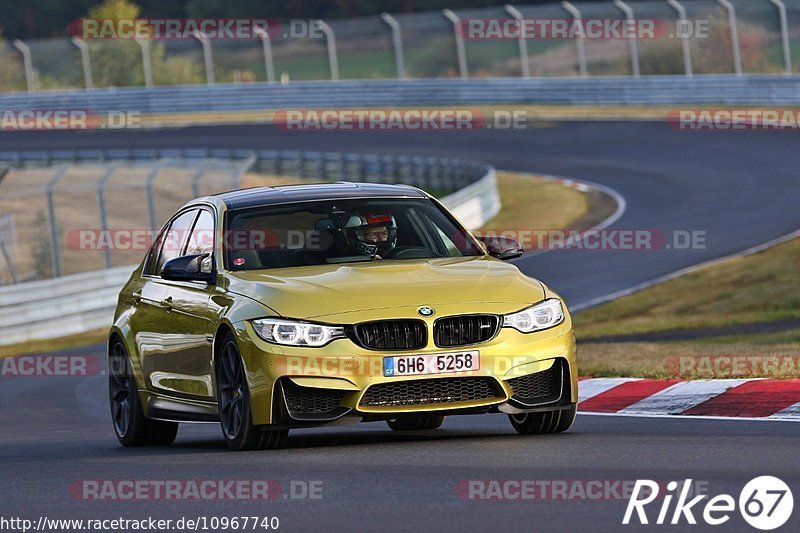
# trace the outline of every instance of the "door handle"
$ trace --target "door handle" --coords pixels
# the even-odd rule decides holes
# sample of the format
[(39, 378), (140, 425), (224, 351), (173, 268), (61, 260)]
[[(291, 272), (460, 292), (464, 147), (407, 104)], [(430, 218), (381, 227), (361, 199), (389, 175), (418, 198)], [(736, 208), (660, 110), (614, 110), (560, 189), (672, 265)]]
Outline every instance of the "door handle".
[(161, 306), (167, 310), (169, 311), (169, 310), (173, 309), (173, 300), (171, 296), (170, 296), (165, 299), (161, 301)]

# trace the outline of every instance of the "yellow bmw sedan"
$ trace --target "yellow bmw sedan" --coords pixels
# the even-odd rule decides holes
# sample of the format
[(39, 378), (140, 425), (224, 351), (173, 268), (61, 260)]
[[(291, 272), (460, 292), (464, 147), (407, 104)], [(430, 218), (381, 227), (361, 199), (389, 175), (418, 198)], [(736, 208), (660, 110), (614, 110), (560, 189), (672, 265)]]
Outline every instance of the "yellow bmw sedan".
[(289, 429), (383, 420), (395, 431), (434, 430), (450, 415), (505, 413), (519, 434), (555, 433), (567, 430), (575, 420), (578, 391), (575, 342), (570, 316), (561, 298), (541, 282), (526, 276), (506, 260), (523, 254), (514, 240), (499, 238), (476, 239), (437, 200), (417, 188), (401, 185), (339, 183), (248, 189), (197, 199), (184, 206), (168, 221), (121, 292), (109, 338), (109, 380), (112, 421), (118, 439), (124, 446), (167, 445), (174, 441), (180, 422), (218, 422), (231, 450), (275, 449), (285, 443)]

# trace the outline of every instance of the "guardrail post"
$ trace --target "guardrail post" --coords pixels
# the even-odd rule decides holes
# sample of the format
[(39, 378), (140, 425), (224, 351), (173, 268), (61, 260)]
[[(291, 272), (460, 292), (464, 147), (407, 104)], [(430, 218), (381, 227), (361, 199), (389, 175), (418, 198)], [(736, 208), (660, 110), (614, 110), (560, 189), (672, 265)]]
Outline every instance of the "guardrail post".
[(442, 13), (453, 25), (460, 78), (464, 79), (469, 78), (467, 61), (464, 41), (460, 26), (460, 18), (451, 9), (444, 9)]
[[(8, 267), (9, 272), (11, 277), (12, 283), (16, 283), (17, 279), (16, 272), (13, 264), (5, 246), (5, 242), (0, 233), (0, 253)], [(10, 167), (4, 166), (0, 166), (0, 184), (10, 170)]]
[(51, 258), (53, 277), (61, 277), (61, 266), (60, 247), (58, 231), (53, 195), (54, 188), (66, 173), (68, 169), (67, 165), (61, 165), (56, 169), (56, 173), (46, 185), (46, 193), (51, 250)]
[(319, 26), (326, 38), (327, 50), (328, 54), (331, 78), (332, 81), (339, 81), (339, 72), (338, 61), (335, 37), (335, 34), (333, 30), (328, 24), (321, 20), (319, 20)]
[(517, 8), (507, 3), (504, 8), (518, 23), (520, 27), (519, 30), (518, 43), (522, 75), (525, 79), (530, 77), (530, 70), (528, 57), (527, 40), (527, 28), (524, 22), (524, 18), (521, 12)]
[(205, 68), (207, 80), (207, 84), (211, 85), (215, 84), (215, 77), (211, 43), (205, 34), (199, 31), (196, 31), (193, 36), (201, 43), (203, 50)]
[(77, 37), (72, 37), (71, 41), (80, 51), (83, 70), (85, 85), (86, 89), (93, 89), (93, 79), (91, 66), (88, 46), (83, 40)]
[[(640, 66), (639, 61), (637, 36), (628, 39), (628, 43), (633, 77), (640, 77)], [(621, 0), (614, 0), (614, 5), (622, 11), (631, 27), (635, 27), (635, 22), (633, 10), (624, 2)]]
[(154, 193), (153, 188), (154, 182), (162, 168), (160, 164), (156, 164), (146, 178), (146, 191), (148, 203), (148, 215), (150, 227), (154, 233), (158, 230), (156, 218), (156, 210)]
[(693, 70), (688, 32), (686, 27), (687, 21), (685, 8), (676, 0), (667, 0), (667, 3), (677, 12), (678, 18), (678, 31), (680, 35), (682, 47), (682, 51), (686, 77), (693, 77)]
[(258, 157), (256, 153), (252, 153), (248, 158), (244, 160), (242, 164), (232, 173), (231, 182), (232, 189), (236, 190), (241, 187), (241, 177), (247, 173), (256, 163), (258, 161)]
[(266, 75), (268, 83), (275, 83), (275, 76), (273, 56), (270, 37), (267, 31), (265, 31), (261, 28), (256, 28), (255, 33), (261, 39), (265, 65)]
[(784, 3), (780, 0), (770, 0), (770, 2), (778, 8), (781, 31), (782, 46), (785, 66), (785, 75), (791, 75), (793, 70), (792, 65), (790, 44), (786, 8)]
[[(107, 235), (108, 230), (105, 201), (105, 188), (108, 181), (112, 176), (116, 169), (116, 167), (112, 165), (98, 181), (97, 184), (97, 194), (101, 231), (103, 236)], [(112, 268), (112, 260), (110, 247), (105, 247), (104, 252), (105, 268), (108, 269)]]
[(736, 13), (735, 8), (728, 0), (717, 0), (719, 4), (723, 6), (727, 10), (730, 28), (730, 32), (732, 44), (733, 56), (735, 71), (736, 75), (742, 75), (742, 67), (738, 34)]
[(153, 86), (152, 71), (151, 60), (149, 46), (149, 42), (147, 39), (139, 38), (135, 38), (134, 41), (139, 45), (141, 49), (143, 72), (145, 84), (146, 88), (151, 88)]
[(23, 41), (17, 39), (13, 41), (13, 45), (20, 51), (23, 57), (23, 63), (25, 72), (27, 91), (30, 93), (35, 92), (35, 80), (30, 49)]
[(396, 19), (388, 13), (385, 12), (381, 14), (382, 20), (390, 27), (392, 34), (393, 46), (395, 58), (397, 77), (397, 79), (405, 79), (404, 58), (403, 53), (402, 36), (400, 26)]
[(206, 171), (202, 168), (195, 172), (191, 179), (192, 195), (193, 198), (197, 198), (200, 196), (199, 191), (199, 181), (205, 172)]
[(561, 4), (564, 9), (573, 17), (573, 24), (577, 24), (577, 30), (575, 34), (575, 39), (578, 63), (580, 77), (588, 77), (588, 72), (584, 40), (585, 34), (580, 12), (574, 5), (567, 1), (563, 1)]

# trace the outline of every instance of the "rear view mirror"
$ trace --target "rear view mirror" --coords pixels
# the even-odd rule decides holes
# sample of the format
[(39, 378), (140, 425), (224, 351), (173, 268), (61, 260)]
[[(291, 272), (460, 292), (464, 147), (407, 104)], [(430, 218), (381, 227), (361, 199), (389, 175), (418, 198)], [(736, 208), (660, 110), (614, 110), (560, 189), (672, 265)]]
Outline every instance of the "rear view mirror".
[(216, 282), (216, 276), (214, 272), (210, 254), (204, 253), (180, 257), (167, 262), (164, 266), (161, 273), (161, 277), (166, 280), (177, 281), (198, 281), (213, 284)]
[(503, 260), (507, 260), (522, 256), (524, 251), (520, 244), (515, 240), (510, 238), (497, 236), (482, 236), (476, 238), (484, 247), (490, 256)]

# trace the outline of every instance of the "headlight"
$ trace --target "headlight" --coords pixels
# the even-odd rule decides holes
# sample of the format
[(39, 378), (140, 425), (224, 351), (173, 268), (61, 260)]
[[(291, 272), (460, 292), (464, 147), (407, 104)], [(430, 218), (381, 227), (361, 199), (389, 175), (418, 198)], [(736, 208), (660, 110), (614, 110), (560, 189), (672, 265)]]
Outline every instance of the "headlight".
[(561, 301), (557, 299), (549, 299), (531, 307), (513, 314), (503, 316), (503, 327), (512, 327), (523, 333), (528, 333), (547, 329), (555, 326), (561, 323), (564, 318), (564, 311)]
[(321, 347), (336, 339), (345, 337), (344, 327), (322, 325), (304, 322), (267, 318), (252, 321), (256, 332), (263, 340), (277, 344), (291, 346), (298, 346)]

